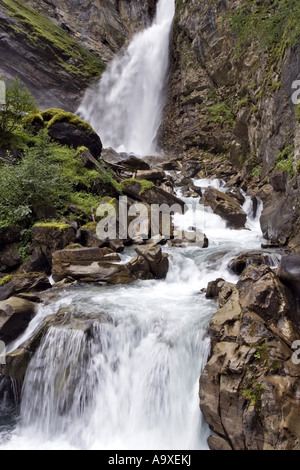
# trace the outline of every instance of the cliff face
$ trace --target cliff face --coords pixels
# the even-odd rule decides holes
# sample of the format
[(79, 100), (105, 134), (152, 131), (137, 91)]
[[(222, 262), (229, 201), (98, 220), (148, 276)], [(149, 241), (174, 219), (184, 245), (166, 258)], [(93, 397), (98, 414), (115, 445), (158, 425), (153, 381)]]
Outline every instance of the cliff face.
[(75, 39), (80, 42), (83, 46), (97, 54), (106, 62), (110, 60), (114, 55), (134, 33), (142, 29), (148, 25), (155, 12), (156, 0), (149, 0), (141, 2), (137, 0), (63, 0), (58, 3), (51, 0), (26, 0), (26, 3), (50, 19), (58, 26), (66, 30)]
[[(169, 95), (165, 113), (163, 136), (165, 148), (185, 159), (202, 159), (207, 151), (212, 160), (216, 154), (233, 163), (240, 172), (244, 186), (250, 190), (253, 181), (258, 195), (263, 199), (267, 211), (271, 202), (273, 206), (272, 223), (264, 224), (264, 235), (274, 243), (283, 245), (294, 239), (299, 226), (299, 206), (295, 193), (298, 187), (297, 176), (300, 156), (300, 126), (296, 107), (291, 98), (295, 90), (292, 85), (300, 76), (300, 34), (298, 25), (300, 16), (299, 2), (275, 2), (268, 0), (262, 3), (250, 0), (218, 1), (210, 2), (199, 0), (192, 2), (182, 0), (176, 2), (177, 9), (174, 28), (173, 53)], [(285, 229), (278, 227), (278, 216), (283, 204), (288, 212), (287, 220), (293, 219), (292, 225)], [(283, 201), (283, 196), (289, 199), (288, 205)]]
[(28, 87), (43, 108), (60, 107), (70, 111), (75, 111), (79, 104), (84, 91), (90, 83), (99, 77), (104, 69), (104, 63), (110, 60), (114, 53), (118, 51), (136, 30), (146, 25), (154, 13), (156, 0), (146, 2), (112, 1), (65, 0), (57, 6), (54, 1), (44, 1), (0, 0), (0, 75), (9, 79), (17, 75)]

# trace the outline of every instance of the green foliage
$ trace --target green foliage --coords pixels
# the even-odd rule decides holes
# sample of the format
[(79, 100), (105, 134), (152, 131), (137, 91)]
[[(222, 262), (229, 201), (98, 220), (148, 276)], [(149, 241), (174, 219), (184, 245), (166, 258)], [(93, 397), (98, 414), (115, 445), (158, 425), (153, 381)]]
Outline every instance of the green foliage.
[(94, 132), (93, 128), (88, 123), (84, 121), (76, 115), (72, 113), (59, 109), (51, 108), (39, 114), (44, 122), (47, 122), (47, 129), (52, 125), (57, 122), (67, 122), (75, 126), (83, 129), (87, 131)]
[(37, 212), (40, 208), (50, 206), (57, 209), (61, 208), (64, 200), (68, 198), (71, 188), (70, 184), (62, 174), (61, 170), (58, 164), (51, 161), (50, 158), (52, 150), (47, 137), (44, 133), (36, 143), (35, 147), (25, 150), (23, 159), (18, 165), (7, 164), (3, 165), (0, 171), (0, 226), (5, 227), (24, 222), (29, 222), (35, 220)]
[(289, 145), (285, 145), (284, 149), (280, 152), (277, 154), (276, 159), (277, 163), (276, 164), (276, 168), (278, 168), (282, 171), (285, 172), (289, 172), (289, 173), (292, 178), (295, 174), (293, 164), (294, 150), (293, 146)]
[(76, 192), (71, 194), (71, 203), (78, 206), (84, 213), (87, 219), (91, 219), (94, 214), (95, 214), (99, 204), (99, 196), (97, 196), (90, 194), (82, 192)]
[(63, 231), (69, 228), (71, 226), (67, 224), (68, 223), (57, 221), (52, 221), (48, 222), (39, 222), (35, 223), (33, 227), (41, 227), (56, 228), (60, 230), (61, 231)]
[(121, 182), (121, 192), (123, 192), (126, 188), (126, 187), (131, 185), (134, 184), (139, 184), (140, 188), (139, 194), (141, 195), (146, 191), (154, 187), (155, 186), (153, 182), (146, 180), (137, 180), (133, 178), (128, 178), (130, 179), (126, 179)]
[(235, 118), (233, 112), (228, 105), (224, 102), (220, 102), (213, 105), (208, 108), (208, 110), (211, 116), (210, 121), (211, 122), (217, 123), (221, 123), (228, 126), (232, 128), (235, 126)]
[(257, 176), (260, 176), (261, 174), (261, 169), (260, 167), (257, 167), (253, 168), (253, 169), (251, 173), (251, 177), (253, 178)]
[(233, 34), (237, 37), (237, 45), (239, 49), (246, 48), (250, 41), (257, 40), (261, 47), (270, 51), (272, 56), (277, 58), (282, 56), (286, 47), (295, 45), (298, 41), (300, 37), (300, 4), (299, 0), (247, 0), (238, 8), (230, 11), (229, 17)]
[(266, 389), (262, 384), (257, 384), (252, 387), (253, 388), (243, 389), (242, 392), (242, 396), (254, 406), (256, 411), (261, 411), (261, 397), (263, 393)]
[(8, 275), (4, 277), (0, 280), (0, 287), (7, 285), (13, 278), (13, 276), (12, 275)]
[(0, 5), (15, 21), (7, 23), (6, 28), (10, 30), (10, 34), (20, 37), (25, 36), (25, 39), (33, 48), (41, 50), (47, 57), (47, 59), (55, 63), (61, 68), (78, 77), (86, 81), (93, 77), (98, 77), (103, 71), (105, 67), (102, 61), (96, 56), (79, 45), (69, 36), (67, 32), (57, 26), (37, 11), (33, 9), (21, 0), (0, 0)]
[(10, 134), (20, 126), (22, 120), (26, 114), (35, 112), (37, 110), (37, 106), (30, 92), (17, 76), (12, 81), (6, 84), (6, 105), (4, 105), (0, 111), (0, 135), (5, 136)]

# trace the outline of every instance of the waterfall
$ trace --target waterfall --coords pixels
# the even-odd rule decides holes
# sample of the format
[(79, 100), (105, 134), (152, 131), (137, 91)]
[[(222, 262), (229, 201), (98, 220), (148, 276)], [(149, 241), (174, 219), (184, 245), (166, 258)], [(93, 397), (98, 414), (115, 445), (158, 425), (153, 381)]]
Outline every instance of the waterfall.
[(101, 138), (104, 147), (111, 147), (120, 152), (133, 153), (140, 156), (153, 155), (158, 153), (157, 135), (161, 121), (164, 102), (164, 93), (169, 63), (169, 42), (172, 23), (175, 11), (175, 0), (159, 0), (156, 14), (152, 26), (134, 36), (126, 51), (121, 52), (112, 62), (104, 73), (96, 89), (89, 89), (86, 93), (82, 103), (77, 112), (84, 119), (90, 123)]

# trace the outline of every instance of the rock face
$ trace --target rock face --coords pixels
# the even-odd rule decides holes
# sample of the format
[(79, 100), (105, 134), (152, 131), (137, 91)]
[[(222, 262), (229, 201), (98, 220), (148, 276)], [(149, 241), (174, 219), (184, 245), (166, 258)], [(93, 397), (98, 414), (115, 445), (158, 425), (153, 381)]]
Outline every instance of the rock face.
[(212, 187), (208, 187), (201, 199), (201, 204), (211, 207), (214, 213), (220, 216), (227, 221), (229, 227), (236, 229), (241, 229), (245, 227), (247, 216), (240, 206), (236, 200)]
[(35, 311), (35, 304), (27, 300), (14, 297), (12, 297), (8, 300), (0, 302), (0, 340), (7, 344), (12, 341), (18, 338), (20, 334), (24, 332), (34, 315)]
[[(300, 390), (299, 371), (294, 359), (292, 345), (299, 336), (299, 323), (295, 317), (295, 307), (292, 294), (281, 282), (274, 272), (269, 267), (262, 265), (258, 267), (252, 265), (246, 269), (236, 287), (232, 286), (230, 295), (211, 321), (210, 330), (212, 341), (212, 353), (209, 361), (202, 374), (200, 382), (200, 405), (205, 419), (218, 437), (211, 437), (208, 442), (211, 448), (217, 450), (231, 449), (236, 450), (289, 450), (300, 449), (299, 406), (299, 394)], [(225, 282), (219, 294), (222, 295), (222, 289), (227, 289)]]
[(150, 23), (155, 10), (156, 0), (149, 0), (145, 2), (123, 0), (119, 1), (79, 0), (65, 0), (61, 2), (29, 0), (25, 1), (19, 0), (15, 2), (0, 1), (0, 52), (1, 58), (0, 75), (9, 79), (17, 75), (28, 87), (43, 109), (52, 106), (75, 112), (88, 85), (100, 76), (104, 66), (136, 31)]
[[(251, 10), (249, 0), (217, 1), (196, 0), (192, 2), (176, 2), (176, 14), (174, 28), (170, 85), (163, 126), (161, 133), (165, 149), (177, 155), (182, 164), (184, 175), (195, 177), (199, 173), (204, 177), (213, 175), (230, 177), (230, 171), (242, 170), (241, 177), (234, 182), (239, 186), (243, 178), (246, 187), (255, 181), (254, 192), (260, 184), (264, 208), (261, 221), (264, 236), (276, 245), (287, 245), (300, 253), (300, 239), (297, 235), (300, 228), (299, 179), (297, 167), (300, 156), (300, 126), (296, 107), (291, 98), (295, 90), (292, 86), (299, 77), (300, 63), (299, 36), (292, 46), (282, 44), (282, 51), (278, 53), (277, 42), (273, 27), (269, 24), (259, 37), (260, 18), (274, 18), (268, 14), (266, 2), (260, 2)], [(274, 9), (278, 18), (283, 18), (285, 6), (281, 2)], [(252, 16), (253, 22), (247, 33), (245, 26)], [(264, 197), (266, 187), (271, 188), (270, 197)], [(270, 33), (268, 44), (262, 43), (261, 38), (265, 38)], [(283, 35), (285, 26), (280, 26)], [(220, 153), (223, 164), (219, 164)]]
[(300, 296), (300, 254), (295, 253), (290, 255), (282, 257), (278, 270), (278, 277), (287, 285), (291, 288), (294, 294), (298, 297)]

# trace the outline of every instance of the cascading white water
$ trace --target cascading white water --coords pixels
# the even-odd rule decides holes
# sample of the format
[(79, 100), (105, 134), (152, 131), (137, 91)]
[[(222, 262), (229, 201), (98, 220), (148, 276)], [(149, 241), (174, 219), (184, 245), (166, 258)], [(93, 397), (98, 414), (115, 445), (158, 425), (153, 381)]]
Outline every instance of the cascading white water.
[(104, 73), (96, 90), (88, 90), (78, 111), (81, 116), (91, 124), (102, 140), (104, 147), (111, 147), (120, 152), (133, 153), (140, 156), (157, 154), (157, 134), (161, 121), (164, 99), (164, 92), (169, 62), (169, 41), (171, 28), (175, 10), (175, 0), (159, 0), (156, 15), (151, 27), (134, 36), (126, 51), (118, 55), (112, 62)]
[[(33, 334), (46, 316), (52, 315), (64, 307), (70, 310), (74, 331), (59, 327), (50, 328), (29, 366), (25, 380), (19, 424), (0, 428), (0, 449), (207, 449), (208, 428), (203, 421), (199, 411), (198, 388), (199, 377), (208, 357), (210, 345), (207, 330), (210, 318), (217, 308), (215, 302), (206, 299), (201, 289), (206, 287), (208, 282), (220, 277), (234, 283), (239, 278), (227, 269), (230, 260), (241, 252), (259, 248), (263, 238), (256, 229), (259, 213), (254, 221), (249, 198), (245, 205), (253, 230), (230, 230), (220, 217), (206, 210), (204, 224), (211, 245), (206, 249), (195, 247), (165, 249), (170, 255), (170, 269), (166, 281), (142, 281), (129, 286), (102, 287), (98, 286), (76, 286), (58, 292), (56, 300), (41, 308), (25, 333), (12, 347), (16, 348)], [(178, 226), (190, 224), (193, 217), (190, 210), (183, 218), (177, 220)], [(92, 326), (86, 334), (78, 326), (89, 323), (92, 317)], [(198, 185), (203, 188), (207, 187), (206, 181), (199, 181)]]

